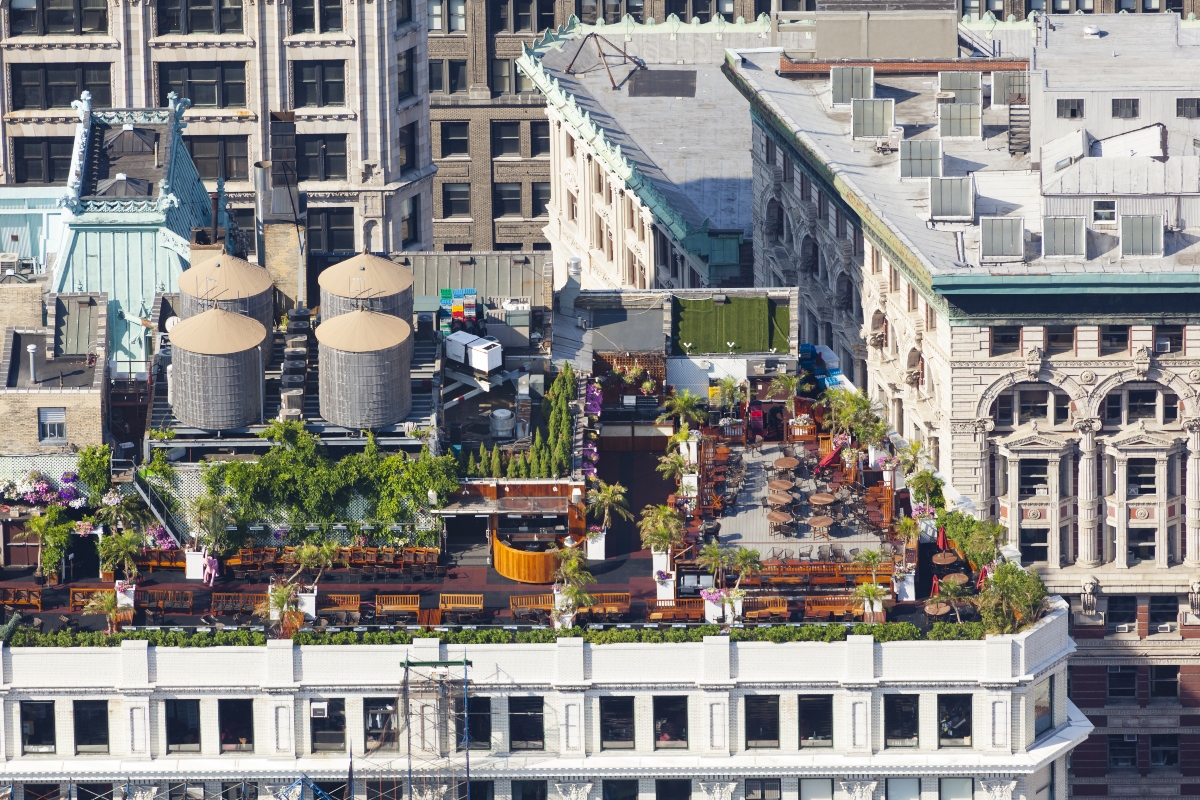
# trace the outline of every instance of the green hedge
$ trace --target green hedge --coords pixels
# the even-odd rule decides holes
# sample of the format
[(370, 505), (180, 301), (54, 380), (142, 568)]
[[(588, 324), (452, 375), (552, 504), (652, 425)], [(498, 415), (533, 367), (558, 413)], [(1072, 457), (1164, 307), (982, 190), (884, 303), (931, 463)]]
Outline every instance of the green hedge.
[(986, 634), (985, 625), (981, 622), (952, 623), (948, 622), (935, 622), (926, 638), (933, 640), (982, 640)]
[(244, 630), (190, 633), (178, 631), (130, 631), (113, 634), (89, 631), (74, 632), (66, 630), (42, 633), (26, 627), (15, 630), (8, 644), (13, 647), (119, 647), (123, 640), (147, 640), (153, 646), (175, 647), (256, 646), (266, 646), (266, 637), (264, 633)]

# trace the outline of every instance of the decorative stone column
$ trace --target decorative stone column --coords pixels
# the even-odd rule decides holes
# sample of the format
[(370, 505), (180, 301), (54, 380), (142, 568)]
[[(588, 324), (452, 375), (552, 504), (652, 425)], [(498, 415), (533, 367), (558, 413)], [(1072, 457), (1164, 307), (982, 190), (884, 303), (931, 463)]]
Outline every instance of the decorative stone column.
[(1009, 511), (1008, 523), (1009, 531), (1009, 544), (1019, 550), (1020, 546), (1020, 530), (1022, 513), (1019, 500), (1020, 492), (1020, 459), (1010, 454), (1007, 463), (1008, 480), (1007, 492)]
[(1168, 480), (1168, 455), (1161, 454), (1156, 457), (1155, 470), (1156, 503), (1155, 516), (1155, 567), (1162, 569), (1169, 567), (1169, 558), (1170, 546), (1168, 536), (1167, 514)]
[(1185, 530), (1186, 542), (1186, 551), (1185, 564), (1192, 567), (1200, 566), (1200, 416), (1183, 421), (1184, 427), (1188, 434), (1187, 444), (1188, 454), (1186, 473), (1186, 526)]
[(1062, 566), (1062, 543), (1060, 535), (1061, 519), (1060, 511), (1062, 499), (1059, 491), (1061, 483), (1060, 470), (1064, 467), (1060, 457), (1053, 457), (1048, 459), (1047, 481), (1048, 485), (1048, 495), (1053, 501), (1046, 510), (1046, 517), (1049, 529), (1047, 533), (1047, 564), (1052, 567), (1057, 568)]
[(1100, 420), (1094, 417), (1075, 420), (1074, 426), (1081, 436), (1079, 443), (1078, 476), (1079, 540), (1076, 565), (1082, 567), (1092, 567), (1100, 564), (1100, 560), (1097, 556), (1098, 544), (1098, 494), (1096, 482), (1096, 450), (1095, 433), (1101, 428)]
[(1128, 517), (1127, 486), (1128, 482), (1127, 471), (1127, 455), (1123, 453), (1115, 453), (1115, 477), (1114, 494), (1116, 509), (1116, 516), (1115, 523), (1116, 533), (1114, 549), (1114, 563), (1117, 568), (1125, 569), (1129, 568), (1128, 559)]
[(979, 512), (984, 513), (990, 518), (993, 510), (992, 494), (994, 490), (989, 481), (991, 471), (990, 466), (991, 452), (988, 434), (995, 428), (995, 422), (990, 416), (974, 420), (973, 424), (975, 439), (979, 449), (979, 462), (978, 466), (979, 478), (977, 499)]

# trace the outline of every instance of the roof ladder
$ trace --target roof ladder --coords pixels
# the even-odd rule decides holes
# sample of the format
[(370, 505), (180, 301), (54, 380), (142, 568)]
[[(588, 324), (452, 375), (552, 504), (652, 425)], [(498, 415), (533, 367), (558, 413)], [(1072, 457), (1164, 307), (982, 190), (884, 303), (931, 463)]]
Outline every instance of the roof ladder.
[(1008, 109), (1008, 153), (1014, 156), (1028, 153), (1030, 149), (1030, 108), (1028, 104), (1022, 103), (1010, 103)]

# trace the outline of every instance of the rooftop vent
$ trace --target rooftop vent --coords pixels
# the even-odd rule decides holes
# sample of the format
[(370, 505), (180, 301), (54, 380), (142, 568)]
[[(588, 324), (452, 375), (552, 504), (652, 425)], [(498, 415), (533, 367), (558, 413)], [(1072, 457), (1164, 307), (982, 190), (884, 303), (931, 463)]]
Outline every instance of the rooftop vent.
[(886, 137), (894, 124), (894, 99), (855, 99), (851, 101), (852, 121), (852, 136), (856, 138), (877, 137)]
[(113, 178), (101, 180), (97, 183), (96, 195), (110, 197), (148, 197), (152, 191), (150, 182), (140, 179), (128, 177), (125, 173), (117, 173)]
[(980, 223), (980, 254), (981, 262), (990, 263), (1018, 261), (1024, 261), (1024, 232), (1023, 219), (1019, 217), (1003, 217), (1001, 218), (981, 218)]
[(833, 66), (830, 73), (832, 101), (834, 105), (850, 104), (855, 99), (874, 99), (873, 67), (851, 66)]
[(949, 91), (940, 91), (935, 93), (935, 101), (937, 105), (953, 104), (956, 100), (954, 93)]
[(1084, 257), (1086, 253), (1086, 226), (1084, 217), (1044, 217), (1043, 222), (1043, 255), (1049, 257), (1055, 256), (1064, 257)]
[(971, 176), (950, 178), (930, 177), (930, 214), (932, 220), (961, 221), (973, 221), (973, 186)]
[(107, 131), (104, 140), (104, 146), (110, 156), (115, 156), (153, 153), (158, 134), (154, 130), (139, 129), (129, 124), (125, 124), (119, 129)]
[(1085, 39), (1097, 39), (1101, 38), (1102, 31), (1098, 25), (1088, 25), (1083, 28), (1083, 35)]
[(942, 142), (935, 139), (923, 139), (921, 140), (903, 140), (899, 143), (900, 159), (900, 178), (915, 178), (942, 177)]

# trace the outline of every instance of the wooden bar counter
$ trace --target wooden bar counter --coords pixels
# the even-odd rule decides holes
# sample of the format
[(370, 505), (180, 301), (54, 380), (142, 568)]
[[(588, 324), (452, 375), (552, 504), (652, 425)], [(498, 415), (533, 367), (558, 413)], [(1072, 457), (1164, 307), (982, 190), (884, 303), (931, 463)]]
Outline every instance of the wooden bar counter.
[[(502, 576), (522, 583), (539, 584), (552, 584), (559, 562), (554, 550), (530, 551), (515, 547), (503, 541), (501, 537), (495, 537), (493, 549), (493, 567)], [(566, 546), (562, 543), (566, 536), (558, 537), (559, 548)], [(579, 546), (578, 542), (571, 546)]]

